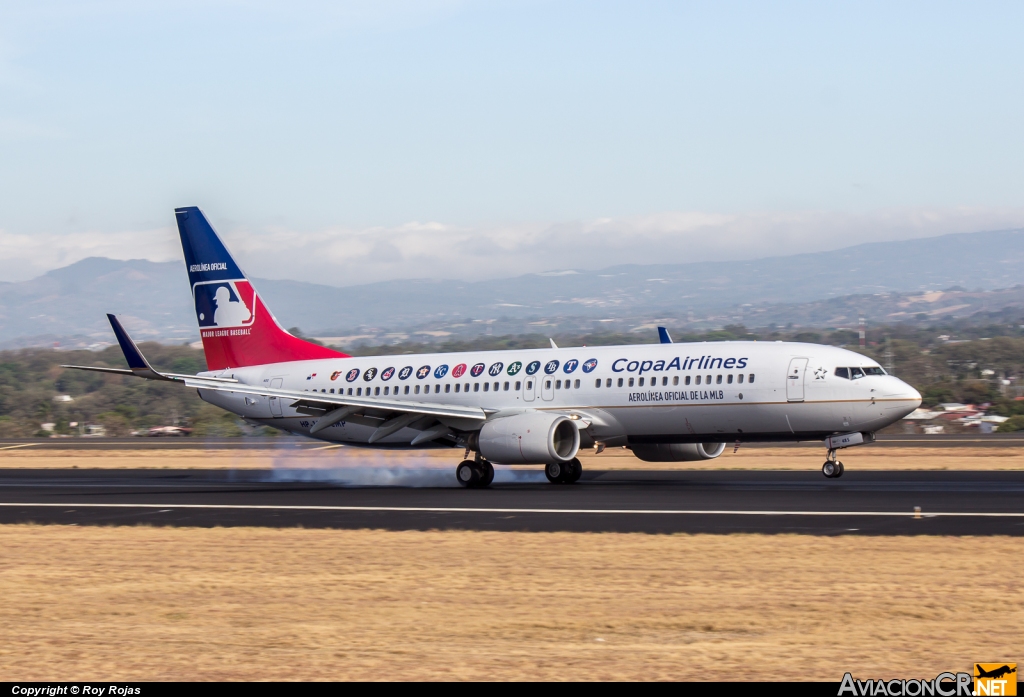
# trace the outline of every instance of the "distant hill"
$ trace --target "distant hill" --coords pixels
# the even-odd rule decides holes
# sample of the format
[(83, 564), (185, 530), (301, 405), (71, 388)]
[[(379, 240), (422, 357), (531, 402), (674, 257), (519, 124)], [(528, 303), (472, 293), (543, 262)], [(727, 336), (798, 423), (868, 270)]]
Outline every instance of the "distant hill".
[[(1006, 289), (1024, 283), (1024, 229), (957, 234), (916, 240), (865, 244), (829, 252), (789, 255), (742, 262), (714, 262), (613, 266), (597, 271), (561, 271), (478, 282), (401, 280), (341, 288), (294, 281), (252, 279), (284, 327), (298, 326), (311, 335), (344, 335), (437, 328), (457, 333), (479, 331), (480, 322), (510, 326), (570, 325), (605, 320), (625, 328), (663, 317), (701, 326), (732, 321), (814, 324), (856, 321), (850, 315), (865, 311), (870, 320), (885, 321), (941, 309), (948, 315), (1023, 303), (1022, 291), (990, 297), (974, 295), (970, 302), (920, 301), (901, 310), (894, 303), (907, 300), (879, 294), (910, 293), (958, 288), (967, 291)], [(125, 315), (127, 324), (140, 339), (182, 342), (198, 339), (183, 263), (90, 258), (21, 283), (0, 283), (0, 347), (49, 343), (74, 336), (78, 342), (110, 341), (105, 312)], [(870, 299), (843, 300), (855, 295)]]

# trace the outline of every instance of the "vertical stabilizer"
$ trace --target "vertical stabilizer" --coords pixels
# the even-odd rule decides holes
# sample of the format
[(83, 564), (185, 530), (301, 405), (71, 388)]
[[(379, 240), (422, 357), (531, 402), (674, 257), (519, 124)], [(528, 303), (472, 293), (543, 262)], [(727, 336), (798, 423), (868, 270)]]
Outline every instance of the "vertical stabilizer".
[(198, 207), (175, 208), (175, 213), (208, 367), (212, 370), (282, 362), (348, 356), (342, 353), (295, 337), (279, 326), (206, 218)]

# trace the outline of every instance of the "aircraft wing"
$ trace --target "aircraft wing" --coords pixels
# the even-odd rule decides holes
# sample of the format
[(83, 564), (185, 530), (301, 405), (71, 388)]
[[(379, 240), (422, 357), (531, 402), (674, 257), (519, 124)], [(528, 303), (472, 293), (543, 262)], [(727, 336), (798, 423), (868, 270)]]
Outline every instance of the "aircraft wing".
[(318, 430), (347, 416), (368, 410), (384, 415), (390, 412), (398, 412), (400, 416), (392, 420), (397, 424), (416, 416), (465, 418), (476, 420), (485, 420), (488, 414), (480, 407), (473, 407), (370, 397), (356, 397), (307, 391), (285, 390), (241, 383), (234, 379), (165, 373), (155, 370), (148, 361), (114, 315), (108, 314), (108, 318), (130, 369), (65, 365), (60, 366), (66, 368), (135, 376), (147, 379), (178, 382), (192, 388), (280, 398), (292, 400), (291, 407), (316, 412), (322, 410), (327, 419), (322, 419)]

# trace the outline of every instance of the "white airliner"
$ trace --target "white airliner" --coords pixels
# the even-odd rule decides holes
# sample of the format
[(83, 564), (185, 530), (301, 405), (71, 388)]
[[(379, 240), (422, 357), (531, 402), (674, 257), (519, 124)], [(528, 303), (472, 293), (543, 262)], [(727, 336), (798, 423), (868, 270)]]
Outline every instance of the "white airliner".
[(728, 442), (823, 440), (828, 452), (822, 473), (829, 478), (842, 476), (844, 468), (834, 455), (838, 449), (872, 441), (874, 432), (906, 416), (921, 404), (921, 394), (865, 356), (836, 347), (790, 342), (725, 342), (673, 343), (662, 328), (662, 344), (559, 348), (439, 354), (354, 357), (300, 339), (280, 327), (198, 207), (184, 207), (175, 211), (209, 371), (193, 376), (155, 371), (113, 315), (108, 316), (130, 369), (64, 366), (178, 382), (197, 389), (201, 398), (248, 420), (296, 434), (353, 446), (384, 448), (450, 448), (464, 450), (466, 459), (456, 467), (456, 481), (467, 487), (489, 486), (495, 473), (492, 464), (542, 464), (551, 483), (575, 483), (583, 472), (577, 454), (581, 448), (628, 447), (641, 461), (694, 461), (719, 457)]

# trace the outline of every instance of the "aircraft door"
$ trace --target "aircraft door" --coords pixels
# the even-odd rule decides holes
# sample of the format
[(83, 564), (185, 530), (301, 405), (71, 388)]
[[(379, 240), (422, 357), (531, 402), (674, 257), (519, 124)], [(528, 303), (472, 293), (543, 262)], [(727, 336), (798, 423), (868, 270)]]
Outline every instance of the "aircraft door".
[[(281, 399), (272, 395), (269, 399), (271, 412), (272, 417), (282, 417), (282, 410)], [(278, 389), (282, 387), (283, 383), (283, 378), (274, 378), (271, 382), (270, 387), (273, 389)]]
[(523, 383), (523, 400), (529, 402), (534, 401), (536, 393), (536, 382), (540, 379), (536, 376), (525, 376)]
[(800, 402), (804, 401), (804, 378), (808, 362), (808, 358), (793, 358), (790, 362), (787, 375), (786, 388), (787, 400), (791, 402)]
[(554, 395), (554, 377), (551, 375), (545, 375), (542, 377), (538, 376), (538, 378), (541, 382), (541, 395), (543, 400), (548, 401), (552, 400)]

